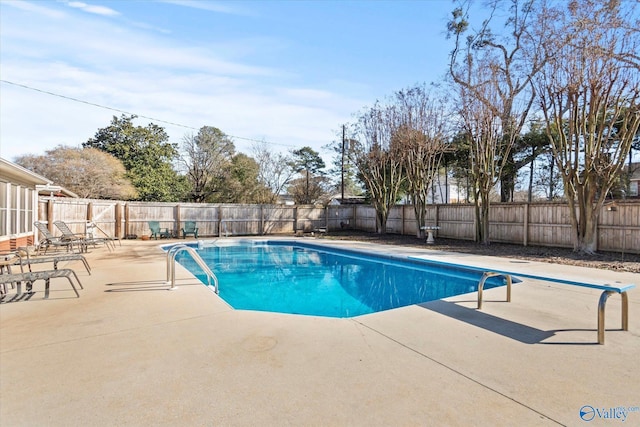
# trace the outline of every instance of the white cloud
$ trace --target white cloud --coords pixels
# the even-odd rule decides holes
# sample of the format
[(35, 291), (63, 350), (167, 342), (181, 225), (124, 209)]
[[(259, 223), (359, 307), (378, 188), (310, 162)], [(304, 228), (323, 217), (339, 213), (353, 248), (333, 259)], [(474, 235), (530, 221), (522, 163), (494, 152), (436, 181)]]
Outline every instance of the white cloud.
[[(22, 8), (23, 14), (2, 19), (3, 55), (0, 67), (2, 79), (85, 101), (157, 119), (155, 123), (164, 127), (174, 143), (180, 143), (184, 135), (205, 126), (214, 126), (233, 136), (274, 142), (277, 151), (308, 145), (318, 151), (335, 138), (334, 131), (365, 102), (340, 94), (349, 82), (329, 82), (322, 88), (291, 84), (298, 77), (289, 71), (244, 61), (231, 60), (219, 53), (242, 47), (242, 40), (231, 40), (226, 50), (222, 41), (200, 45), (183, 44), (175, 39), (88, 15), (60, 14), (53, 21), (47, 9)], [(2, 83), (0, 119), (0, 155), (9, 159), (23, 153), (41, 153), (60, 144), (77, 146), (94, 135), (98, 128), (107, 126), (117, 112)], [(252, 142), (236, 137), (237, 150), (249, 152)], [(253, 39), (243, 50), (248, 53), (255, 47)], [(274, 41), (265, 38), (259, 46), (263, 48)], [(157, 120), (177, 123), (194, 129), (162, 123)], [(138, 118), (136, 124), (145, 125), (151, 120)]]
[(240, 14), (245, 15), (250, 14), (248, 10), (242, 8), (232, 2), (215, 2), (199, 0), (161, 0), (161, 2), (174, 5), (191, 8), (213, 12), (231, 14)]
[(31, 12), (51, 18), (57, 19), (65, 16), (64, 12), (46, 7), (41, 4), (32, 3), (24, 1), (4, 1), (0, 3), (1, 7), (10, 7), (24, 11)]
[(68, 6), (82, 10), (86, 12), (104, 16), (115, 16), (120, 15), (120, 13), (108, 7), (91, 5), (82, 2), (76, 1), (70, 1), (66, 3)]

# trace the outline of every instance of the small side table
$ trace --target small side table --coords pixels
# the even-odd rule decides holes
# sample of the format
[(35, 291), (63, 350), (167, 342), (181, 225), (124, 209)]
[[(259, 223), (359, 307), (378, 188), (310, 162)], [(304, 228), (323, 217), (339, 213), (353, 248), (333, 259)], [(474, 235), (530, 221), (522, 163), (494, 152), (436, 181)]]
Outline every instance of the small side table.
[(441, 228), (438, 226), (423, 226), (419, 228), (427, 232), (426, 244), (434, 244), (435, 242), (433, 231), (438, 230)]

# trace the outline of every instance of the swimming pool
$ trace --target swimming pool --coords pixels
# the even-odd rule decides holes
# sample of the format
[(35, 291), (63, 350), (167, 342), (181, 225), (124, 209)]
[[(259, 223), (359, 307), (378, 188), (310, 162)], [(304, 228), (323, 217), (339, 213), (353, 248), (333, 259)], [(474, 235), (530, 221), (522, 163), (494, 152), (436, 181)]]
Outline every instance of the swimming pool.
[[(330, 317), (351, 317), (435, 300), (476, 291), (482, 273), (465, 267), (411, 259), (403, 259), (294, 241), (225, 241), (218, 243), (192, 245), (219, 279), (219, 296), (235, 309), (277, 312)], [(189, 254), (182, 252), (177, 255), (176, 260), (204, 283), (207, 283), (205, 275)], [(487, 281), (485, 289), (505, 284), (500, 276)]]

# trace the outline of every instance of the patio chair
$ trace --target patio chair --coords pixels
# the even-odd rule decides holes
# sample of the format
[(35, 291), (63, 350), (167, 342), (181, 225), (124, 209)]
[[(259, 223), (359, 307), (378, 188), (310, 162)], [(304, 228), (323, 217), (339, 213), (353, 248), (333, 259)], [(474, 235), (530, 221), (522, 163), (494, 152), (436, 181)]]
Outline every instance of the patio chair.
[(0, 274), (0, 285), (3, 285), (4, 291), (3, 293), (6, 293), (6, 284), (15, 284), (17, 288), (17, 294), (21, 294), (21, 286), (22, 282), (26, 282), (26, 293), (32, 293), (33, 283), (37, 280), (45, 280), (45, 298), (49, 297), (50, 280), (54, 278), (67, 278), (78, 298), (80, 296), (71, 277), (73, 275), (81, 290), (83, 287), (74, 270), (70, 269), (58, 269), (56, 270), (48, 270), (32, 272), (12, 273), (6, 273)]
[[(33, 223), (39, 232), (40, 238), (38, 245), (38, 254), (43, 247), (45, 255), (49, 247), (64, 247), (68, 251), (73, 251), (74, 246), (77, 242), (74, 240), (63, 239), (62, 237), (51, 234), (46, 225), (41, 222), (37, 221)], [(81, 247), (78, 249), (81, 251)]]
[(195, 221), (185, 221), (184, 226), (182, 229), (183, 238), (187, 238), (185, 237), (189, 235), (194, 235), (195, 240), (196, 239), (198, 238), (198, 228)]
[(53, 265), (53, 269), (57, 271), (59, 262), (72, 261), (78, 260), (82, 262), (88, 274), (91, 275), (91, 269), (85, 257), (80, 254), (70, 254), (46, 256), (38, 256), (32, 257), (29, 251), (24, 251), (19, 248), (15, 255), (17, 255), (13, 265), (18, 265), (24, 273), (24, 266), (27, 266), (29, 271), (31, 271), (31, 264), (52, 263)]
[(103, 235), (98, 237), (99, 238), (107, 240), (112, 243), (113, 248), (115, 249), (115, 242), (117, 241), (119, 244), (119, 246), (123, 246), (120, 238), (109, 235), (109, 234), (95, 223), (90, 221), (86, 224), (87, 233), (93, 236), (93, 231), (97, 229)]
[(103, 244), (110, 250), (113, 243), (106, 239), (93, 237), (93, 234), (74, 233), (67, 224), (63, 221), (54, 221), (54, 225), (62, 232), (62, 239), (74, 240), (78, 241), (83, 246), (85, 253), (89, 244), (94, 245), (94, 247), (98, 244)]
[(168, 228), (160, 228), (159, 221), (148, 221), (149, 227), (151, 231), (151, 236), (149, 237), (153, 237), (157, 240), (159, 235), (160, 238), (164, 237), (169, 238), (171, 237), (171, 233), (169, 232)]

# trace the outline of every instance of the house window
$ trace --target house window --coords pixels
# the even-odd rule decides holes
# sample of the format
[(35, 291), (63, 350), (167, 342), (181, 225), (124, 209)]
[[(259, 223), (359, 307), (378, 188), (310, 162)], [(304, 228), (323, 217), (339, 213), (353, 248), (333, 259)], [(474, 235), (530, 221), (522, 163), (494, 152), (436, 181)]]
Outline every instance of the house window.
[(18, 223), (18, 213), (19, 187), (17, 186), (11, 185), (10, 191), (9, 206), (9, 234), (12, 235), (17, 233)]
[(0, 236), (8, 236), (20, 234), (24, 234), (32, 230), (31, 225), (33, 221), (34, 215), (33, 211), (34, 207), (34, 197), (35, 193), (33, 189), (10, 183), (0, 182)]
[(10, 187), (9, 183), (0, 182), (0, 236), (8, 235), (8, 219), (9, 203), (8, 196)]

